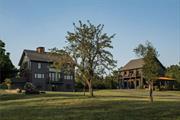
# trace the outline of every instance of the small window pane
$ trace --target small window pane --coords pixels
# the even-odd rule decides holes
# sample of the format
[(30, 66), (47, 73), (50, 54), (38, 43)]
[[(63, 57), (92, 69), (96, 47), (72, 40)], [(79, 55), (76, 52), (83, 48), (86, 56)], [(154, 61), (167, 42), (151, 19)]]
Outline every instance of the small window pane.
[(38, 69), (41, 69), (41, 63), (38, 63)]
[(44, 74), (42, 74), (42, 78), (44, 78)]
[(58, 77), (60, 80), (60, 74), (59, 72)]
[(35, 74), (35, 78), (37, 78), (37, 74)]

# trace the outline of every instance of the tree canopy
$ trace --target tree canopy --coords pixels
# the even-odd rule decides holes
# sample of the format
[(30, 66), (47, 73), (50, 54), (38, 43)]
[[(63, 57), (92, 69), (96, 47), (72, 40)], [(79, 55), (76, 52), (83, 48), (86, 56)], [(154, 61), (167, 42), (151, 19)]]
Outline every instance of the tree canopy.
[(50, 49), (49, 57), (56, 57), (56, 61), (53, 62), (52, 67), (53, 67), (58, 70), (61, 69), (63, 69), (65, 73), (66, 72), (69, 72), (73, 70), (74, 70), (74, 63), (72, 59), (69, 55), (65, 50), (56, 48), (51, 48), (53, 49)]
[(176, 87), (180, 88), (180, 64), (178, 65), (179, 64), (175, 65), (171, 65), (170, 67), (167, 67), (166, 74), (167, 77), (170, 77), (176, 79), (177, 82)]
[(137, 56), (143, 57), (144, 63), (145, 63), (143, 67), (143, 75), (144, 77), (148, 82), (153, 80), (157, 79), (157, 77), (159, 74), (158, 75), (160, 67), (158, 63), (157, 56), (158, 58), (158, 53), (151, 43), (148, 41), (146, 41), (145, 45), (141, 44), (138, 45), (138, 47), (134, 49), (134, 53), (135, 52)]
[(111, 45), (111, 41), (114, 36), (116, 35), (111, 35), (110, 37), (107, 33), (103, 33), (103, 31), (104, 25), (100, 24), (96, 26), (87, 21), (87, 24), (80, 21), (79, 20), (79, 25), (73, 24), (74, 28), (74, 32), (67, 32), (67, 36), (66, 37), (68, 46), (65, 48), (73, 59), (78, 70), (84, 80), (87, 84), (88, 85), (91, 96), (93, 96), (93, 86), (92, 82), (95, 76), (96, 75), (105, 73), (107, 69), (110, 70), (114, 67), (116, 62), (113, 58), (113, 56), (109, 50), (110, 49), (114, 47)]
[(6, 52), (5, 48), (5, 44), (1, 39), (0, 41), (0, 82), (3, 82), (5, 78), (9, 78), (15, 76), (15, 75), (17, 71), (12, 63), (10, 59), (10, 53), (8, 52)]

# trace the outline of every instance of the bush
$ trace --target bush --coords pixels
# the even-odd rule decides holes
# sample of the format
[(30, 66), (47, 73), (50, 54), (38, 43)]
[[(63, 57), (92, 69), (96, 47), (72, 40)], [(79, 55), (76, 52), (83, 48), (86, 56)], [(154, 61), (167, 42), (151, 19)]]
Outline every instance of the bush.
[(11, 87), (11, 82), (12, 84), (11, 79), (7, 78), (4, 80), (6, 81), (1, 84), (0, 85), (0, 89), (10, 89)]
[(5, 84), (7, 85), (8, 89), (11, 89), (11, 83), (12, 83), (11, 79), (7, 78), (5, 80)]
[(96, 89), (105, 89), (106, 88), (105, 83), (105, 81), (100, 79), (101, 80), (94, 80), (93, 83), (93, 87)]
[(0, 83), (0, 89), (8, 89), (8, 87), (6, 83), (4, 81), (1, 85)]
[(40, 93), (35, 87), (32, 83), (28, 82), (27, 82), (24, 87), (25, 93), (26, 94), (39, 94)]
[(180, 82), (175, 81), (175, 89), (180, 90)]
[(22, 90), (19, 88), (16, 89), (17, 93), (22, 93)]

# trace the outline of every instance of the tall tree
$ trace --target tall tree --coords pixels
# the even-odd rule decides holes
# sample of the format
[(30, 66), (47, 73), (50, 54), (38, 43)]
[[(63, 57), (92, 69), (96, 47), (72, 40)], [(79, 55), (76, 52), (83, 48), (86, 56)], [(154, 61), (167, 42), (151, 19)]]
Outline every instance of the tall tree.
[(83, 77), (82, 77), (87, 84), (89, 88), (90, 95), (93, 96), (93, 80), (95, 76), (95, 75), (104, 73), (106, 69), (110, 70), (111, 69), (115, 66), (116, 61), (113, 60), (113, 56), (109, 50), (109, 49), (114, 47), (111, 44), (111, 42), (112, 38), (116, 35), (108, 36), (107, 33), (103, 33), (103, 31), (104, 25), (100, 24), (96, 26), (87, 21), (87, 24), (80, 21), (78, 27), (74, 22), (73, 27), (74, 25), (74, 31), (72, 32), (67, 32), (67, 36), (66, 37), (68, 45), (66, 49), (69, 53), (73, 59), (77, 68), (80, 72)]
[(0, 82), (3, 82), (5, 78), (7, 78), (14, 77), (17, 71), (12, 63), (10, 59), (10, 53), (6, 52), (5, 48), (5, 44), (1, 39), (0, 41)]
[(143, 70), (143, 75), (149, 86), (149, 91), (150, 101), (153, 102), (153, 81), (156, 80), (159, 74), (158, 73), (160, 72), (158, 72), (160, 68), (160, 64), (159, 66), (157, 58), (158, 57), (158, 53), (151, 43), (148, 41), (144, 44), (146, 45), (141, 44), (137, 45), (139, 46), (135, 48), (134, 51), (135, 52), (137, 56), (142, 57), (143, 57), (144, 61), (145, 65), (144, 63), (143, 69), (142, 72)]

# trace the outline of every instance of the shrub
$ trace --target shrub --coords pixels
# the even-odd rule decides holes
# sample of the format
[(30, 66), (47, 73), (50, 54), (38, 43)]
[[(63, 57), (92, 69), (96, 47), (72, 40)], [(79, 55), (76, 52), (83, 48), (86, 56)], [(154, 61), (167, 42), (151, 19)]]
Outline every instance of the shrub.
[(25, 93), (26, 94), (39, 94), (40, 93), (35, 87), (32, 83), (28, 82), (27, 82), (24, 87)]
[(8, 87), (6, 83), (4, 81), (1, 85), (0, 83), (0, 89), (8, 89)]
[(16, 89), (17, 93), (22, 93), (22, 90), (19, 88)]
[(11, 83), (12, 83), (11, 79), (7, 78), (5, 80), (5, 84), (7, 85), (8, 89), (11, 89)]
[[(180, 90), (180, 82), (176, 81), (175, 82), (175, 88), (176, 90)], [(180, 81), (180, 80), (179, 79), (179, 81)]]

